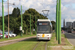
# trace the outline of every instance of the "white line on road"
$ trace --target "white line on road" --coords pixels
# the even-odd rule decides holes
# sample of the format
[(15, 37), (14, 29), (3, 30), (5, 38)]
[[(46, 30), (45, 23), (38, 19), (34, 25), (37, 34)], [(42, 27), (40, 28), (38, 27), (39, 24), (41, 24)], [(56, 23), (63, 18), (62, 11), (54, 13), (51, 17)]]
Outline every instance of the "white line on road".
[(74, 35), (70, 33), (66, 33), (74, 36), (75, 36), (75, 35)]
[[(68, 42), (73, 46), (75, 46), (75, 45), (72, 44), (68, 38), (67, 37)], [(74, 36), (75, 36), (75, 35), (74, 35), (70, 33), (66, 33)]]
[(75, 35), (74, 35), (70, 33), (69, 34), (74, 36), (75, 36)]

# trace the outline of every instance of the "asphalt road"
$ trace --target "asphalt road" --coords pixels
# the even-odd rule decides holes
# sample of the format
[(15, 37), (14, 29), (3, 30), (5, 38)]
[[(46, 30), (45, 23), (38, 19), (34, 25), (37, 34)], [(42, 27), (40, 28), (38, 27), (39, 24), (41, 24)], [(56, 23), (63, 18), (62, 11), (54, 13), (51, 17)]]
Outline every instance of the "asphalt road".
[(65, 33), (66, 36), (70, 43), (75, 46), (75, 33)]

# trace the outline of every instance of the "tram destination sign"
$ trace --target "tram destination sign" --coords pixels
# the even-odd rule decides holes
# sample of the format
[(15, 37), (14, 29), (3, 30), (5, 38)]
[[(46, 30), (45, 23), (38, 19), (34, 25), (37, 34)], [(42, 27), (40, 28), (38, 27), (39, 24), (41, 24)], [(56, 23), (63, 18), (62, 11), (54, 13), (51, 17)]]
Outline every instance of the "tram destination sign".
[(48, 23), (39, 23), (39, 25), (48, 25)]

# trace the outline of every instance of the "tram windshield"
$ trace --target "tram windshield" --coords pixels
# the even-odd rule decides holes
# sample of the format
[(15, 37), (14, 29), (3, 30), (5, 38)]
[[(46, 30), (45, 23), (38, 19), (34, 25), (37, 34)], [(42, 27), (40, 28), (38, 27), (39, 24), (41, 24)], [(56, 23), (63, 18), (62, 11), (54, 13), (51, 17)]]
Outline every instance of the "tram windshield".
[(38, 33), (50, 33), (50, 27), (49, 23), (38, 23), (37, 32)]

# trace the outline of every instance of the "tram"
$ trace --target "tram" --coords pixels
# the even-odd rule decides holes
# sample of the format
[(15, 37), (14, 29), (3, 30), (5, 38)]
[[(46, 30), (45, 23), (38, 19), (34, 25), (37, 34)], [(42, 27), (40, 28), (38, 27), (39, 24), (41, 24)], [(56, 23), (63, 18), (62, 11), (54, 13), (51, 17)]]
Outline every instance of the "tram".
[(50, 20), (48, 19), (38, 19), (37, 22), (37, 37), (36, 35), (37, 40), (50, 40), (52, 36), (52, 25)]

